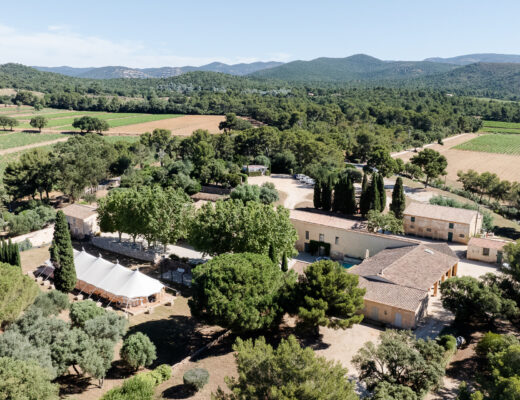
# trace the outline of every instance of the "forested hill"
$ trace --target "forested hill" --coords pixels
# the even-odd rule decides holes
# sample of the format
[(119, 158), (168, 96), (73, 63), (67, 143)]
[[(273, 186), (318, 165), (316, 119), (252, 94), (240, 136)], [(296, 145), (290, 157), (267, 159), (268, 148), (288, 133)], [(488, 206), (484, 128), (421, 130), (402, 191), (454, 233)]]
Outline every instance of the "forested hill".
[(478, 54), (470, 54), (447, 58), (434, 57), (425, 59), (425, 61), (454, 64), (459, 65), (465, 65), (477, 63), (481, 62), (488, 63), (520, 63), (520, 55), (505, 54), (485, 53)]
[(258, 78), (266, 78), (297, 82), (334, 82), (379, 81), (401, 79), (407, 79), (454, 70), (455, 65), (422, 61), (385, 61), (363, 54), (359, 54), (343, 58), (319, 58), (309, 61), (296, 61), (272, 68), (255, 72), (251, 76)]
[(520, 100), (520, 64), (514, 63), (476, 63), (457, 68), (447, 73), (424, 77), (411, 82), (411, 83), (420, 87), (449, 90), (456, 93), (480, 97), (485, 97), (503, 99), (516, 100)]
[(274, 67), (284, 64), (280, 62), (269, 61), (271, 62), (260, 62), (233, 64), (231, 65), (219, 62), (215, 62), (198, 67), (191, 66), (175, 67), (145, 68), (131, 68), (123, 66), (110, 66), (93, 68), (77, 68), (65, 66), (59, 67), (46, 67), (36, 66), (35, 69), (45, 72), (52, 72), (75, 77), (94, 79), (140, 78), (165, 78), (177, 76), (190, 72), (197, 71), (217, 72), (240, 76), (246, 75), (260, 70)]

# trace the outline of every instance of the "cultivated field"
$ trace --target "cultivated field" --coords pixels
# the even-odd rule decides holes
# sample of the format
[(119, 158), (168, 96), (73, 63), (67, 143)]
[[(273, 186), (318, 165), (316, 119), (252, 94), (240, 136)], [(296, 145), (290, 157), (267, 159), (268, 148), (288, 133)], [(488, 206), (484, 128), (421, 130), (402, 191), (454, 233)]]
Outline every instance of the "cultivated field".
[(50, 133), (42, 134), (22, 132), (14, 132), (10, 133), (0, 133), (0, 150), (3, 150), (23, 146), (29, 145), (34, 143), (38, 143), (50, 141), (56, 139), (64, 138), (65, 136), (59, 133)]
[(225, 120), (225, 116), (203, 115), (187, 115), (182, 117), (165, 119), (158, 121), (116, 127), (109, 130), (108, 134), (130, 134), (134, 135), (152, 131), (153, 129), (158, 128), (171, 130), (173, 135), (185, 136), (189, 135), (195, 130), (200, 129), (207, 130), (211, 133), (219, 133), (219, 123)]
[[(444, 140), (445, 145), (434, 144), (427, 147), (439, 152), (447, 158), (448, 164), (448, 174), (446, 178), (447, 183), (452, 185), (461, 186), (457, 181), (457, 171), (461, 170), (465, 171), (472, 169), (480, 173), (488, 171), (497, 174), (501, 179), (520, 182), (520, 168), (516, 167), (520, 164), (520, 155), (492, 153), (485, 153), (480, 151), (458, 150), (457, 146), (477, 138), (491, 135), (464, 134), (450, 140)], [(410, 151), (399, 153), (396, 157), (401, 159), (407, 163), (415, 153)]]
[(507, 122), (493, 121), (483, 121), (483, 128), (481, 129), (483, 132), (498, 133), (505, 133), (520, 134), (520, 123)]
[(508, 154), (515, 155), (520, 155), (520, 135), (508, 134), (489, 134), (477, 137), (469, 141), (460, 144), (455, 147), (455, 149), (492, 153)]

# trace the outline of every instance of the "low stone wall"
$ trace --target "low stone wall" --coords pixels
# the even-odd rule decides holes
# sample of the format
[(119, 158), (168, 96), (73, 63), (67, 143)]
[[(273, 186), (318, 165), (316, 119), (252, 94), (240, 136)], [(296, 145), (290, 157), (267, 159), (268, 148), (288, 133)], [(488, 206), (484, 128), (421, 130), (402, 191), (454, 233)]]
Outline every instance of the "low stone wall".
[(119, 242), (117, 238), (103, 237), (93, 237), (91, 240), (92, 244), (99, 248), (140, 260), (156, 263), (161, 259), (162, 253), (147, 249), (143, 250), (139, 243), (135, 244), (129, 241), (124, 241)]
[(40, 230), (32, 232), (22, 235), (11, 238), (12, 243), (20, 243), (28, 239), (31, 243), (33, 247), (38, 247), (49, 244), (52, 242), (54, 230), (54, 224)]

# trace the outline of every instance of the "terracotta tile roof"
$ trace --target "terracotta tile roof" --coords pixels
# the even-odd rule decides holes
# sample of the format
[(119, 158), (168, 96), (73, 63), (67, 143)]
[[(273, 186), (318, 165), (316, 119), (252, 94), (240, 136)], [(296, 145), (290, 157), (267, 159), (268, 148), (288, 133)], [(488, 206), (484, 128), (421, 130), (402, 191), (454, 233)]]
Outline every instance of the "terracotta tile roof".
[(380, 252), (373, 257), (367, 259), (360, 264), (349, 269), (349, 272), (359, 275), (371, 280), (380, 280), (389, 282), (402, 287), (411, 288), (427, 291), (459, 260), (447, 245), (443, 246), (433, 246), (421, 244), (416, 246), (410, 246), (401, 248), (387, 249)]
[(404, 215), (407, 215), (432, 219), (437, 220), (467, 224), (470, 224), (477, 213), (477, 211), (457, 208), (434, 205), (416, 202), (412, 202), (404, 211)]
[(95, 207), (79, 204), (71, 204), (61, 209), (67, 217), (68, 216), (80, 219), (85, 219), (93, 215), (97, 214)]
[(425, 297), (428, 296), (428, 292), (419, 289), (404, 287), (395, 284), (365, 279), (364, 277), (360, 276), (359, 279), (359, 286), (366, 289), (365, 299), (371, 301), (410, 311), (416, 311)]
[(468, 243), (468, 247), (473, 246), (481, 248), (491, 248), (495, 249), (500, 250), (507, 244), (510, 242), (500, 240), (484, 238), (480, 238), (472, 237)]

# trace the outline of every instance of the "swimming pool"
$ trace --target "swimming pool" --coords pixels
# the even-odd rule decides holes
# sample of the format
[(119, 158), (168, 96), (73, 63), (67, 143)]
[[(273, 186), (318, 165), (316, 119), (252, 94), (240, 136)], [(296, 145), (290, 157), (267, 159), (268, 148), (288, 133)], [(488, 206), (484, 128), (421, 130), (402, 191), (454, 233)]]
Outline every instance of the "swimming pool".
[(343, 268), (348, 269), (352, 267), (352, 266), (356, 264), (352, 264), (344, 262), (345, 263), (342, 263)]

